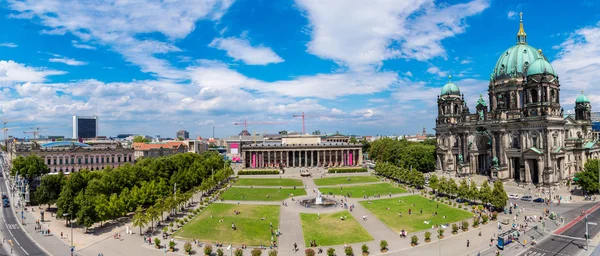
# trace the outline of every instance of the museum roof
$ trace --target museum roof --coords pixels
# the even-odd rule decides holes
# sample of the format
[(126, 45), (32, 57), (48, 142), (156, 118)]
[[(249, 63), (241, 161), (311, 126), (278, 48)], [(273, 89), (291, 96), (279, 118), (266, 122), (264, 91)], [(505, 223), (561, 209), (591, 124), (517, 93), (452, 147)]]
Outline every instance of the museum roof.
[(73, 146), (82, 147), (90, 147), (90, 145), (83, 143), (77, 142), (63, 141), (59, 141), (57, 142), (52, 142), (43, 144), (40, 146), (44, 148), (57, 147), (69, 147), (75, 145)]

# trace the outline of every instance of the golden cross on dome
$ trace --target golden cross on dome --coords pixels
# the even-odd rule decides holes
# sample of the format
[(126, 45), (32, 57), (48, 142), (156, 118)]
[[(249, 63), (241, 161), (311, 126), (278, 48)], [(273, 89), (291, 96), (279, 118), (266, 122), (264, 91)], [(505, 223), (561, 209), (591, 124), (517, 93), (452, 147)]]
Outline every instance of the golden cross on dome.
[(519, 13), (520, 17), (521, 22), (522, 20), (523, 13), (521, 12)]

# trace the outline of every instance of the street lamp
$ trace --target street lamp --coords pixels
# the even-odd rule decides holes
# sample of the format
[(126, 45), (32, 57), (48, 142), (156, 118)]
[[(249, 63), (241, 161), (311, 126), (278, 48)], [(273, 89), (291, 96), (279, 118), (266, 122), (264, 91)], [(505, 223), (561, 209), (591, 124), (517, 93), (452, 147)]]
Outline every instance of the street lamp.
[(65, 213), (64, 212), (63, 217), (67, 217), (68, 215), (69, 219), (70, 226), (71, 232), (71, 256), (73, 256), (74, 251), (73, 242), (73, 230), (71, 214), (69, 213)]

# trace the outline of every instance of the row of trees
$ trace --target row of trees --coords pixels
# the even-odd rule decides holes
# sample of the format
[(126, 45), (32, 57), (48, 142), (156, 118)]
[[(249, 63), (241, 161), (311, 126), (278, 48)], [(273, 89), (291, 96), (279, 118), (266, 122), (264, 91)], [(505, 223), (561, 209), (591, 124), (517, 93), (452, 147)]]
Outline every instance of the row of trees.
[[(188, 153), (153, 159), (143, 159), (133, 165), (125, 165), (114, 169), (109, 168), (99, 171), (91, 171), (85, 170), (73, 173), (68, 178), (61, 175), (49, 175), (43, 176), (40, 185), (35, 193), (40, 204), (51, 204), (56, 203), (58, 216), (68, 214), (88, 228), (95, 223), (117, 218), (137, 209), (175, 209), (175, 205), (184, 203), (184, 198), (190, 199), (192, 193), (212, 189), (221, 181), (227, 179), (234, 172), (217, 152), (206, 152), (201, 155)], [(178, 200), (171, 202), (174, 192), (175, 186)]]
[(421, 172), (427, 172), (435, 170), (435, 144), (428, 141), (426, 142), (410, 142), (405, 139), (399, 140), (385, 138), (371, 142), (368, 153), (370, 158), (378, 162), (388, 162), (393, 163), (402, 168), (409, 168), (411, 167)]
[(592, 192), (597, 191), (600, 187), (599, 179), (600, 171), (599, 165), (600, 163), (598, 159), (589, 159), (584, 166), (584, 170), (575, 174), (577, 180), (577, 184), (580, 185), (583, 190), (587, 192)]
[(441, 193), (452, 197), (456, 197), (474, 202), (478, 201), (485, 205), (491, 205), (498, 209), (503, 209), (506, 205), (508, 198), (501, 181), (494, 182), (493, 190), (485, 181), (479, 189), (473, 180), (469, 185), (466, 179), (461, 179), (458, 185), (453, 178), (447, 179), (445, 177), (439, 178), (433, 174), (429, 180), (429, 185), (434, 191), (434, 193)]
[(375, 169), (376, 174), (383, 176), (403, 182), (419, 188), (423, 187), (425, 183), (425, 179), (423, 173), (415, 170), (411, 170), (399, 167), (395, 165), (388, 163), (384, 162), (380, 162), (376, 164)]

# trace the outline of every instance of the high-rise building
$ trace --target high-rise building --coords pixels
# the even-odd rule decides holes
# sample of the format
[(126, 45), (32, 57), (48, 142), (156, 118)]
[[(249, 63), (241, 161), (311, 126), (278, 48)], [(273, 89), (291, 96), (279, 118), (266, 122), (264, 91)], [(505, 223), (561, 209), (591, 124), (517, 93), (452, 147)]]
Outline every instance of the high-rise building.
[(73, 116), (73, 138), (78, 139), (95, 138), (98, 134), (98, 116)]
[(185, 130), (181, 130), (177, 132), (176, 138), (190, 139), (189, 138), (189, 132)]

